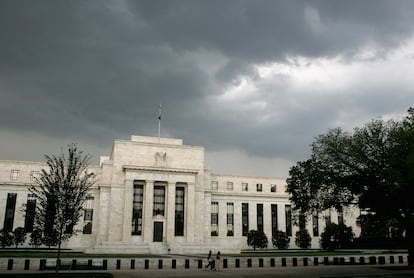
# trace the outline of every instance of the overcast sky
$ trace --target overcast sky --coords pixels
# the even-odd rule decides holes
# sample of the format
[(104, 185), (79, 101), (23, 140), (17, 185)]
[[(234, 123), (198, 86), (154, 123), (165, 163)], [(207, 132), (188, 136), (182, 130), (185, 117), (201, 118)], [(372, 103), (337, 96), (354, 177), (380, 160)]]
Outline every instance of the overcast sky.
[(206, 150), (206, 165), (216, 173), (287, 177), (289, 168), (298, 161), (309, 158), (309, 146), (317, 135), (339, 126), (350, 130), (375, 118), (400, 118), (414, 102), (414, 1), (329, 1), (261, 1), (203, 0), (141, 1), (105, 0), (37, 1), (1, 0), (0, 6), (0, 160), (44, 160), (44, 154), (57, 153), (70, 142), (77, 142), (81, 149), (92, 154), (96, 163), (101, 155), (109, 155), (113, 139), (127, 139), (132, 135), (158, 136), (158, 105), (162, 103), (161, 137), (183, 138), (185, 144), (204, 146)]

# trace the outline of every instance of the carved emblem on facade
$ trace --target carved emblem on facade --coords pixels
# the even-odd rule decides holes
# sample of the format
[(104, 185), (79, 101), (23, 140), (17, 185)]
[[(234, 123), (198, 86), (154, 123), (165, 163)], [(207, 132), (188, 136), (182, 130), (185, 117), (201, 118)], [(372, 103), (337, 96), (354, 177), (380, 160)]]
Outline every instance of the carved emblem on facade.
[(166, 166), (167, 160), (167, 153), (165, 152), (156, 152), (155, 157), (156, 165), (159, 166)]

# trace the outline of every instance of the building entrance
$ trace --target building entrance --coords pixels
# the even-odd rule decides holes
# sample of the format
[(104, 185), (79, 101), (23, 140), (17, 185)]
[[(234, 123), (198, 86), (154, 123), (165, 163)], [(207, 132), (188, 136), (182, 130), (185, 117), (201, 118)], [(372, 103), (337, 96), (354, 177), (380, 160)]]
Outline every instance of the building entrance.
[(163, 222), (154, 222), (153, 237), (153, 241), (156, 242), (162, 242), (163, 240)]

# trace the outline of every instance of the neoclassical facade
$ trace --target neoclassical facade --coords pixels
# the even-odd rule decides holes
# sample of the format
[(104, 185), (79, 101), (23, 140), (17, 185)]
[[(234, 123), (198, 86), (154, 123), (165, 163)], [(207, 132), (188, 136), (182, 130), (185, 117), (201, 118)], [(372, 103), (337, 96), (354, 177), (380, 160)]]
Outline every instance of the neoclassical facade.
[[(246, 235), (249, 230), (261, 230), (265, 232), (271, 245), (272, 235), (278, 230), (285, 231), (291, 238), (290, 248), (297, 248), (294, 242), (294, 236), (300, 225), (305, 225), (312, 237), (312, 247), (319, 248), (319, 237), (327, 222), (345, 222), (347, 226), (352, 226), (355, 233), (360, 233), (354, 219), (360, 214), (357, 210), (350, 209), (340, 213), (329, 211), (323, 214), (308, 216), (306, 223), (296, 225), (292, 218), (291, 206), (284, 178), (254, 177), (226, 175), (216, 175), (206, 168), (204, 159), (205, 151), (203, 147), (186, 145), (179, 139), (137, 136), (132, 135), (130, 140), (114, 140), (110, 157), (101, 157), (100, 165), (90, 167), (97, 175), (98, 179), (84, 205), (84, 214), (77, 227), (79, 232), (63, 246), (92, 253), (152, 253), (157, 254), (170, 253), (179, 254), (204, 253), (210, 250), (219, 250), (225, 253), (236, 253), (247, 248)], [(30, 211), (36, 203), (28, 189), (45, 164), (37, 162), (9, 161), (0, 161), (0, 224), (2, 228), (10, 231), (18, 227), (24, 227), (29, 233), (33, 226), (33, 215)], [(28, 207), (23, 211), (23, 204)]]

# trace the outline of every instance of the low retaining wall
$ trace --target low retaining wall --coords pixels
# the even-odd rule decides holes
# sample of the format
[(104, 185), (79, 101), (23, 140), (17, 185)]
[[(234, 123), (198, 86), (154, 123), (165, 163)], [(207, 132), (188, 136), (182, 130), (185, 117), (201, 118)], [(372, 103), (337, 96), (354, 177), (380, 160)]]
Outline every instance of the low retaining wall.
[[(369, 264), (373, 265), (377, 264), (381, 265), (388, 264), (402, 264), (407, 263), (407, 254), (399, 254), (395, 255), (368, 255), (362, 256), (300, 257), (258, 257), (248, 258), (226, 257), (222, 259), (221, 268), (250, 268), (273, 267), (288, 267), (328, 265), (346, 265)], [(63, 258), (61, 262), (62, 269), (81, 270), (103, 270), (152, 269), (202, 269), (207, 263), (206, 259), (189, 258), (187, 259), (161, 258), (163, 259), (153, 258), (146, 259), (140, 258), (126, 258), (118, 259), (114, 258), (104, 259), (89, 258), (73, 259), (69, 259)], [(33, 271), (38, 270), (40, 271), (53, 269), (56, 265), (56, 259), (42, 259), (32, 258), (28, 259), (22, 258), (0, 258), (0, 271), (20, 270), (19, 271), (29, 270)]]

